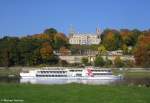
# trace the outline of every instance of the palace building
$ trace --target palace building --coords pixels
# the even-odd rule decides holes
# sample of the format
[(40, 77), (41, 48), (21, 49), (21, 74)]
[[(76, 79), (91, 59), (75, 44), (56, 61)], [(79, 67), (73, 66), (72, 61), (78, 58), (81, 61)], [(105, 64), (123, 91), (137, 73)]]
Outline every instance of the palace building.
[(74, 44), (87, 45), (98, 44), (102, 41), (101, 40), (100, 36), (101, 34), (99, 29), (96, 29), (96, 33), (70, 33), (69, 36), (69, 42), (70, 44)]

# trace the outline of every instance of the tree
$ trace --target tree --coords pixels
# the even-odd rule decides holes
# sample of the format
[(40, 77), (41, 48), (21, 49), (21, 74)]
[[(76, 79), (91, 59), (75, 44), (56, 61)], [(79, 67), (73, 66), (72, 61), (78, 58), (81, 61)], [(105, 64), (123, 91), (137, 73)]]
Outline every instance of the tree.
[(8, 67), (13, 65), (17, 63), (15, 62), (18, 62), (17, 57), (18, 59), (17, 51), (18, 51), (16, 47), (18, 45), (19, 39), (20, 38), (14, 37), (9, 37), (7, 36), (1, 39), (0, 40), (0, 64), (1, 66), (5, 66)]
[(36, 64), (35, 63), (35, 57), (37, 57), (40, 55), (37, 56), (35, 55), (40, 53), (34, 53), (36, 52), (34, 51), (39, 52), (39, 49), (41, 45), (41, 41), (37, 39), (35, 39), (31, 37), (23, 37), (25, 38), (21, 38), (19, 43), (18, 44), (17, 48), (18, 48), (19, 63), (21, 65), (28, 66)]
[(133, 41), (131, 42), (133, 42), (133, 46), (135, 46), (137, 44), (138, 40), (138, 39), (142, 34), (142, 32), (137, 29), (134, 29), (130, 32), (132, 33), (131, 37)]
[(64, 35), (66, 34), (61, 33), (57, 33), (54, 37), (53, 47), (56, 49), (58, 49), (63, 46), (66, 47), (67, 47), (68, 43), (68, 38)]
[(71, 54), (76, 55), (77, 54), (81, 54), (81, 45), (75, 44), (74, 45), (70, 45), (69, 49), (71, 50)]
[(106, 67), (110, 67), (112, 65), (112, 61), (110, 59), (109, 60), (107, 56), (106, 58), (105, 65)]
[(120, 32), (122, 39), (123, 45), (126, 45), (127, 47), (131, 46), (129, 47), (134, 47), (136, 45), (138, 38), (141, 34), (141, 32), (140, 31), (136, 29), (132, 30), (125, 29), (121, 29)]
[(81, 60), (81, 62), (85, 65), (89, 64), (87, 63), (89, 62), (87, 57), (83, 57)]
[(50, 35), (52, 34), (56, 34), (57, 32), (57, 30), (53, 28), (49, 28), (43, 31), (45, 32), (42, 33)]
[(101, 56), (98, 56), (96, 57), (94, 62), (95, 66), (101, 66), (101, 67), (105, 65), (105, 61), (104, 60)]
[(101, 38), (102, 36), (102, 43), (106, 48), (106, 49), (110, 51), (119, 49), (121, 46), (121, 37), (118, 31), (114, 30), (105, 30), (102, 34)]
[(134, 52), (135, 62), (136, 60), (136, 65), (144, 67), (150, 67), (150, 34), (145, 36), (140, 36), (139, 40), (138, 41), (137, 46)]
[(107, 51), (104, 45), (100, 45), (98, 48), (98, 51), (100, 55), (102, 55), (106, 54)]
[(131, 37), (133, 37), (131, 31), (127, 29), (121, 29), (120, 32), (122, 39), (124, 45), (129, 46), (133, 46), (134, 42), (133, 38)]
[(123, 44), (122, 49), (124, 54), (128, 54), (129, 53), (128, 50), (129, 52), (128, 48), (126, 44)]
[(119, 68), (117, 67), (123, 67), (124, 65), (123, 61), (121, 60), (119, 56), (117, 56), (114, 61), (115, 67)]
[(46, 42), (42, 44), (42, 48), (40, 49), (40, 53), (43, 60), (46, 61), (50, 59), (53, 53), (53, 49), (52, 48), (49, 44), (50, 43)]

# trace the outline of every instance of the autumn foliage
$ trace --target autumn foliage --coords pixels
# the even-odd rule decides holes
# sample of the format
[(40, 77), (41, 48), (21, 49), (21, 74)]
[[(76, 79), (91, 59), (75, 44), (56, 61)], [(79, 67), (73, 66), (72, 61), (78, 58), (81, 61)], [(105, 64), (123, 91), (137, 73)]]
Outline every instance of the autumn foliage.
[(46, 42), (42, 44), (42, 48), (40, 50), (41, 57), (44, 59), (48, 59), (52, 56), (53, 52), (53, 50), (49, 43), (47, 42)]
[(16, 37), (5, 37), (1, 39), (0, 40), (0, 66), (12, 66), (17, 65), (30, 66), (35, 65), (46, 64), (51, 65), (49, 64), (54, 64), (58, 63), (59, 59), (58, 59), (57, 55), (54, 54), (53, 51), (58, 50), (62, 47), (66, 48), (67, 50), (68, 41), (67, 36), (66, 38), (65, 34), (57, 32), (57, 30), (50, 28), (51, 29), (46, 29), (43, 33), (31, 35), (30, 37), (30, 35), (20, 38)]
[(137, 65), (145, 67), (149, 67), (150, 65), (150, 33), (149, 35), (145, 35), (144, 37), (144, 35), (140, 37), (138, 41), (137, 48), (135, 49), (135, 53), (134, 54), (135, 60)]

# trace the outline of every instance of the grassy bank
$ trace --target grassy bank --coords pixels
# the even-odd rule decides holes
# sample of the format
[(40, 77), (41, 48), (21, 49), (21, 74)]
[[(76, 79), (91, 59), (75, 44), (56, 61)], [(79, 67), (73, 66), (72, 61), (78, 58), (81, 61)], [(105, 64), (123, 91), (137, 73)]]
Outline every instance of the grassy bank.
[(124, 75), (125, 77), (132, 78), (150, 78), (150, 72), (125, 72)]
[(117, 75), (120, 74), (121, 74), (126, 78), (150, 78), (150, 70), (145, 71), (147, 70), (136, 71), (132, 70), (133, 71), (129, 70), (125, 71), (113, 70), (113, 73)]
[(0, 103), (7, 103), (3, 101), (4, 99), (13, 100), (15, 99), (22, 100), (24, 101), (21, 103), (149, 103), (150, 101), (149, 94), (150, 96), (150, 88), (133, 86), (130, 87), (126, 86), (108, 86), (88, 85), (75, 84), (59, 85), (40, 85), (22, 84), (0, 84)]

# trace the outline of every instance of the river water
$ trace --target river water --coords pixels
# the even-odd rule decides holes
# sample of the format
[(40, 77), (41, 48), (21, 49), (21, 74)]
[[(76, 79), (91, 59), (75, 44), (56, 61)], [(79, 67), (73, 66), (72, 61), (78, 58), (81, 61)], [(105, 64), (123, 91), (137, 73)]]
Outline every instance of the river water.
[(50, 79), (42, 78), (44, 79), (39, 78), (41, 79), (29, 79), (31, 80), (27, 79), (20, 79), (20, 83), (24, 83), (39, 84), (63, 84), (76, 83), (87, 84), (91, 84), (95, 85), (93, 84), (97, 85), (112, 84), (113, 83), (121, 81), (119, 79), (117, 80), (88, 80), (74, 79), (73, 80), (71, 79), (65, 80), (67, 79)]
[(122, 84), (129, 85), (143, 85), (149, 87), (150, 87), (150, 78), (126, 78), (115, 80), (61, 80), (57, 79), (59, 80), (47, 79), (49, 80), (45, 79), (34, 79), (30, 80), (26, 79), (15, 78), (9, 77), (1, 77), (0, 79), (0, 83), (24, 83), (39, 84), (62, 84), (77, 83), (85, 84), (100, 85), (118, 85)]

